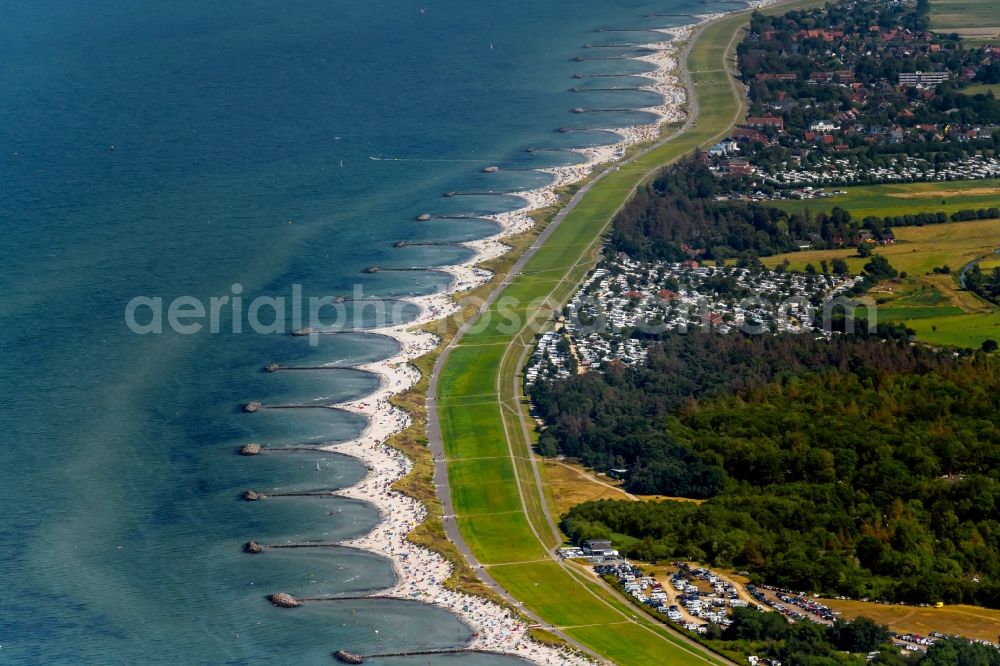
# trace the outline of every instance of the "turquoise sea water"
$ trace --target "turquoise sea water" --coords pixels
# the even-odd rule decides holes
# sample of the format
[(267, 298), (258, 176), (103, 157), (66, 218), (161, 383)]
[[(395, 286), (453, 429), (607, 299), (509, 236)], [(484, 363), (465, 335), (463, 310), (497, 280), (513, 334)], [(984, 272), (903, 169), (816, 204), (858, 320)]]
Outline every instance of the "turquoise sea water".
[[(598, 27), (636, 28), (684, 23), (685, 17), (648, 17), (648, 13), (687, 13), (730, 8), (691, 0), (432, 2), (312, 0), (145, 3), (119, 0), (0, 0), (0, 388), (0, 663), (328, 664), (335, 648), (365, 653), (460, 646), (470, 639), (470, 628), (442, 609), (395, 601), (323, 601), (291, 611), (273, 608), (264, 597), (278, 589), (308, 597), (362, 594), (392, 585), (392, 567), (380, 557), (343, 549), (270, 551), (254, 557), (241, 553), (242, 542), (333, 541), (366, 533), (378, 518), (371, 505), (339, 499), (288, 497), (250, 503), (238, 499), (244, 489), (294, 491), (343, 488), (361, 479), (365, 468), (353, 458), (305, 451), (241, 458), (233, 452), (248, 440), (279, 446), (306, 446), (352, 438), (365, 426), (357, 416), (321, 409), (240, 412), (246, 400), (295, 404), (356, 398), (373, 389), (374, 379), (347, 366), (390, 356), (395, 343), (373, 335), (324, 336), (317, 348), (289, 335), (236, 334), (224, 313), (220, 333), (135, 335), (125, 326), (124, 305), (134, 297), (223, 296), (239, 282), (245, 297), (286, 296), (294, 283), (307, 295), (351, 294), (355, 285), (378, 297), (431, 292), (447, 284), (440, 272), (362, 272), (367, 267), (435, 266), (466, 258), (467, 251), (448, 244), (393, 248), (395, 241), (458, 241), (490, 234), (496, 227), (481, 220), (413, 221), (417, 213), (476, 214), (517, 206), (513, 197), (441, 197), (442, 191), (510, 190), (544, 183), (546, 176), (530, 170), (480, 174), (487, 164), (532, 168), (574, 161), (571, 152), (524, 152), (528, 146), (556, 148), (607, 142), (607, 133), (553, 131), (581, 120), (574, 107), (625, 108), (650, 101), (648, 92), (569, 92), (607, 79), (573, 79), (573, 73), (643, 72), (646, 64), (619, 60), (576, 62), (585, 43), (653, 40), (654, 33), (593, 32)], [(260, 369), (269, 362), (306, 365), (337, 364), (338, 370), (267, 374)], [(601, 112), (599, 124), (619, 126), (644, 119), (639, 111)], [(512, 664), (508, 657), (460, 656), (439, 663)]]

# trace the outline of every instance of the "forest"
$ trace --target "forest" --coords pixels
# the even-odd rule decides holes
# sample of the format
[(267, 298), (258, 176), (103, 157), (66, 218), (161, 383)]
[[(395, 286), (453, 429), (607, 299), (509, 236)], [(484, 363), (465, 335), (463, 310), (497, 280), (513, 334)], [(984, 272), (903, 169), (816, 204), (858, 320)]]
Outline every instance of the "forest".
[(696, 329), (684, 335), (669, 335), (650, 347), (645, 365), (629, 367), (609, 363), (602, 371), (576, 375), (554, 382), (540, 382), (531, 388), (530, 397), (545, 426), (540, 435), (538, 449), (545, 455), (565, 454), (599, 470), (627, 468), (626, 487), (634, 493), (674, 495), (702, 498), (719, 492), (726, 473), (720, 466), (706, 462), (676, 440), (677, 422), (669, 419), (696, 402), (730, 394), (743, 394), (809, 372), (821, 371), (875, 373), (893, 371), (919, 374), (954, 365), (955, 358), (908, 344), (905, 333), (884, 325), (870, 338), (838, 336), (828, 340), (793, 334), (774, 336), (724, 336)]
[(626, 487), (632, 492), (707, 498), (704, 503), (601, 501), (578, 505), (563, 518), (563, 530), (573, 539), (612, 538), (627, 555), (645, 560), (680, 558), (749, 570), (756, 580), (794, 589), (911, 602), (945, 601), (1000, 605), (1000, 361), (981, 353), (958, 357), (897, 341), (835, 337), (831, 342), (787, 335), (761, 339), (706, 335), (675, 336), (651, 353), (645, 368), (610, 368), (539, 388), (537, 403), (547, 424), (538, 443), (542, 453), (562, 452), (599, 468), (626, 467)]
[(710, 171), (701, 154), (696, 154), (662, 172), (652, 183), (640, 189), (615, 218), (610, 244), (615, 251), (623, 251), (636, 259), (647, 261), (657, 260), (680, 261), (689, 258), (681, 245), (697, 248), (704, 259), (723, 259), (741, 256), (764, 256), (796, 250), (800, 238), (836, 245), (856, 245), (863, 225), (840, 207), (813, 215), (809, 212), (789, 214), (773, 206), (715, 199), (729, 191), (729, 186)]

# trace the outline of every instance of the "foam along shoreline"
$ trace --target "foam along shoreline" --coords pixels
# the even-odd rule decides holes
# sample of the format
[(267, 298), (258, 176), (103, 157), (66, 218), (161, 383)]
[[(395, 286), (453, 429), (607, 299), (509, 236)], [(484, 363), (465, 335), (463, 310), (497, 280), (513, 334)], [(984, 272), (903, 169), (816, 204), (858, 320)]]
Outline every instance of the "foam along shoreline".
[(526, 231), (534, 225), (530, 212), (557, 203), (555, 189), (587, 177), (596, 165), (621, 158), (630, 145), (657, 139), (663, 124), (683, 119), (686, 93), (675, 72), (678, 43), (689, 39), (695, 27), (723, 14), (700, 15), (698, 24), (658, 29), (673, 39), (648, 45), (656, 51), (637, 55), (633, 59), (654, 63), (656, 70), (641, 73), (655, 82), (642, 88), (660, 93), (664, 100), (658, 105), (642, 109), (657, 115), (651, 124), (607, 129), (622, 138), (607, 146), (571, 149), (585, 157), (580, 164), (538, 169), (553, 175), (553, 181), (545, 187), (514, 193), (526, 201), (520, 209), (480, 217), (495, 220), (500, 226), (499, 232), (483, 239), (460, 243), (474, 251), (474, 256), (461, 264), (437, 268), (454, 276), (448, 292), (402, 299), (419, 305), (421, 313), (415, 320), (399, 325), (364, 330), (368, 333), (390, 336), (400, 343), (400, 352), (388, 359), (355, 367), (379, 375), (380, 388), (363, 399), (336, 404), (338, 408), (367, 416), (369, 423), (358, 438), (322, 448), (361, 458), (369, 470), (365, 478), (353, 487), (338, 491), (336, 495), (371, 502), (383, 518), (367, 535), (340, 543), (391, 558), (398, 581), (393, 587), (369, 596), (417, 600), (447, 608), (463, 619), (474, 632), (467, 648), (513, 655), (537, 664), (592, 664), (594, 660), (574, 650), (545, 645), (530, 638), (528, 625), (506, 608), (484, 598), (449, 590), (443, 586), (453, 567), (442, 555), (409, 542), (406, 536), (427, 517), (426, 507), (419, 501), (392, 489), (392, 485), (411, 471), (412, 464), (406, 456), (384, 442), (413, 422), (406, 412), (390, 404), (389, 399), (418, 383), (421, 374), (408, 362), (434, 350), (440, 342), (435, 335), (413, 329), (456, 313), (459, 307), (451, 295), (480, 286), (492, 278), (492, 273), (477, 266), (510, 250), (501, 239)]

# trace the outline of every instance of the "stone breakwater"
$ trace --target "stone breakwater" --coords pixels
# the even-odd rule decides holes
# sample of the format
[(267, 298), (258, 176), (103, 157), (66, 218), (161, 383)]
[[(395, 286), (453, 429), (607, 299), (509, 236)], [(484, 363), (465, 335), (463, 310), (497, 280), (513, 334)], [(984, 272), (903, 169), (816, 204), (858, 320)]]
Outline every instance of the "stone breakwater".
[[(406, 536), (427, 517), (427, 508), (420, 502), (391, 488), (412, 469), (411, 460), (385, 442), (413, 422), (407, 413), (391, 404), (389, 398), (416, 385), (421, 375), (409, 362), (436, 349), (440, 339), (416, 328), (456, 313), (459, 308), (453, 295), (480, 286), (492, 278), (492, 274), (477, 265), (499, 256), (511, 249), (501, 240), (528, 230), (535, 224), (529, 213), (557, 203), (556, 188), (584, 179), (597, 165), (621, 158), (630, 145), (657, 139), (663, 124), (683, 119), (686, 92), (675, 74), (677, 43), (690, 39), (693, 25), (660, 30), (673, 39), (648, 45), (654, 51), (636, 55), (634, 59), (653, 63), (655, 70), (640, 74), (654, 81), (642, 89), (657, 91), (663, 98), (661, 104), (643, 109), (654, 113), (656, 120), (646, 125), (609, 129), (621, 138), (612, 145), (575, 149), (584, 159), (576, 165), (539, 169), (554, 176), (546, 187), (515, 193), (524, 200), (524, 206), (508, 212), (482, 216), (496, 221), (501, 229), (493, 236), (464, 243), (475, 255), (461, 264), (443, 267), (453, 278), (448, 292), (404, 299), (420, 306), (418, 318), (406, 324), (367, 330), (391, 337), (398, 341), (401, 350), (389, 359), (358, 366), (379, 376), (381, 386), (366, 398), (334, 405), (338, 408), (367, 416), (368, 425), (358, 438), (323, 448), (360, 458), (369, 470), (364, 480), (336, 494), (369, 502), (379, 509), (382, 519), (367, 535), (341, 543), (385, 556), (392, 561), (398, 581), (393, 587), (372, 596), (417, 600), (447, 608), (461, 617), (475, 632), (468, 648), (514, 655), (538, 664), (591, 664), (592, 659), (573, 650), (545, 645), (530, 638), (528, 625), (512, 611), (487, 599), (450, 590), (443, 586), (453, 567), (442, 555), (411, 543)], [(430, 219), (429, 213), (417, 219)]]

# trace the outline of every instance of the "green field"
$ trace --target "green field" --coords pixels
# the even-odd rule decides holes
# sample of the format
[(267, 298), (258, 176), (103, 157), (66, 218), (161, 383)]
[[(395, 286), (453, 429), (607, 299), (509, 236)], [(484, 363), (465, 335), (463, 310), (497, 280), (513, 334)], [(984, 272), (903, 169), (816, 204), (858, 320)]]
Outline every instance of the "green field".
[(932, 30), (944, 33), (958, 33), (965, 40), (974, 44), (985, 43), (1000, 43), (1000, 5), (992, 0), (931, 0), (930, 22)]
[(979, 314), (966, 314), (923, 318), (907, 321), (907, 325), (916, 330), (919, 338), (929, 343), (976, 349), (987, 339), (1000, 340), (1000, 312)]
[(848, 210), (854, 219), (862, 219), (867, 216), (881, 217), (926, 212), (943, 212), (950, 213), (964, 209), (974, 209), (994, 207), (1000, 205), (1000, 180), (986, 180), (872, 185), (841, 188), (848, 193), (820, 199), (776, 201), (772, 204), (789, 212), (828, 212), (835, 206)]
[[(990, 257), (980, 264), (985, 271), (1000, 265), (1000, 260), (991, 256), (1000, 243), (1000, 220), (985, 220), (916, 227), (895, 228), (897, 242), (893, 245), (876, 248), (876, 252), (885, 256), (897, 270), (908, 274), (907, 278), (878, 287), (869, 294), (879, 302), (877, 313), (880, 322), (903, 322), (916, 331), (918, 338), (929, 343), (978, 348), (986, 338), (1000, 339), (1000, 314), (994, 307), (958, 286), (957, 273), (964, 265), (980, 257)], [(846, 261), (851, 272), (859, 273), (867, 260), (859, 257), (853, 248), (796, 252), (764, 258), (763, 263), (771, 268), (788, 259), (790, 270), (803, 270), (808, 263), (819, 269), (820, 262), (840, 258)], [(951, 266), (952, 274), (936, 274), (933, 267)]]
[[(955, 271), (974, 259), (992, 254), (995, 249), (1000, 246), (1000, 220), (985, 220), (981, 221), (958, 222), (918, 227), (898, 227), (894, 229), (896, 244), (876, 248), (876, 252), (885, 256), (896, 270), (906, 272), (913, 277), (931, 274), (934, 268), (947, 265)], [(788, 259), (790, 270), (801, 270), (810, 262), (818, 269), (822, 260), (830, 261), (835, 258), (845, 259), (852, 273), (859, 273), (867, 260), (859, 257), (855, 248), (842, 248), (826, 250), (807, 250), (766, 257), (761, 260), (766, 266), (773, 267)]]
[(965, 88), (962, 92), (969, 95), (973, 95), (983, 93), (992, 92), (995, 97), (1000, 97), (1000, 83), (995, 84), (975, 84)]
[[(978, 347), (987, 338), (1000, 338), (996, 327), (1000, 317), (991, 306), (958, 286), (957, 272), (970, 261), (986, 257), (980, 267), (987, 272), (1000, 264), (1000, 259), (989, 256), (1000, 246), (1000, 219), (949, 223), (919, 227), (895, 227), (895, 245), (876, 248), (897, 270), (909, 274), (907, 279), (883, 287), (870, 294), (879, 301), (878, 314), (880, 321), (902, 322), (917, 331), (918, 338), (927, 342), (965, 347)], [(963, 209), (989, 208), (1000, 204), (1000, 184), (995, 179), (938, 183), (893, 184), (844, 188), (848, 193), (824, 199), (774, 202), (788, 212), (829, 211), (836, 205), (848, 210), (855, 219), (925, 212), (952, 212)], [(808, 263), (819, 269), (822, 260), (844, 259), (852, 273), (859, 273), (867, 260), (858, 257), (854, 248), (787, 253), (765, 258), (763, 264), (773, 267), (787, 260), (791, 270), (803, 270)], [(935, 274), (932, 269), (948, 265), (954, 272), (949, 275)]]
[[(602, 242), (601, 236), (615, 213), (640, 183), (658, 168), (723, 135), (744, 113), (725, 64), (735, 37), (747, 15), (731, 16), (707, 27), (693, 48), (688, 64), (699, 105), (697, 124), (675, 139), (607, 173), (574, 208), (487, 311), (478, 326), (453, 345), (439, 377), (437, 403), (457, 522), (469, 549), (503, 587), (535, 613), (587, 647), (623, 665), (721, 663), (729, 662), (686, 641), (658, 622), (638, 614), (610, 588), (550, 556), (550, 551), (562, 541), (542, 509), (549, 499), (537, 486), (531, 456), (531, 435), (522, 423), (523, 409), (518, 374), (526, 354), (534, 344), (534, 332), (551, 325), (553, 308), (520, 304), (541, 302), (566, 303), (592, 266)], [(511, 326), (511, 314), (521, 317), (517, 326)]]

